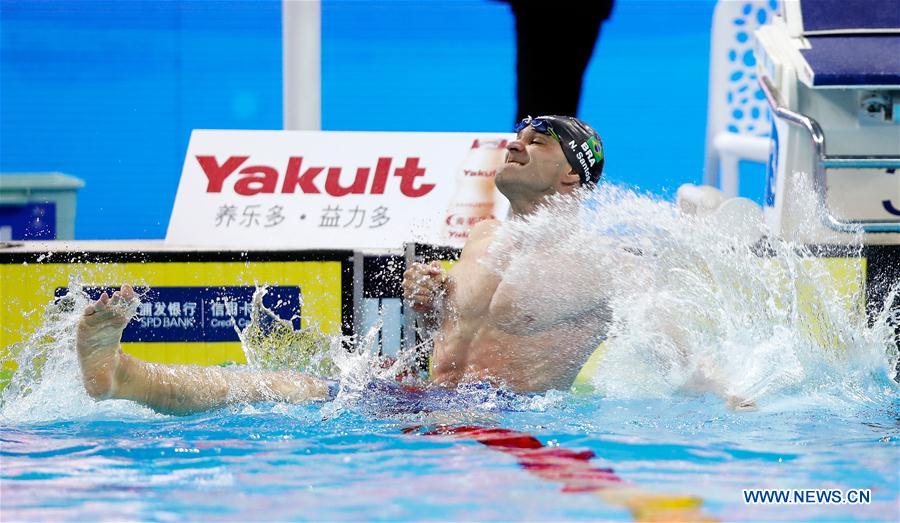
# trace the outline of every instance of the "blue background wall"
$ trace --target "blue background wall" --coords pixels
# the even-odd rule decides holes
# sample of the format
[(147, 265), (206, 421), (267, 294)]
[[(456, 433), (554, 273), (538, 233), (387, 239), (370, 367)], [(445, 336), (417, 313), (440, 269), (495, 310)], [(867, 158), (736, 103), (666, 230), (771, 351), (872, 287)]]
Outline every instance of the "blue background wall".
[[(88, 185), (80, 192), (75, 236), (80, 239), (164, 238), (191, 128), (279, 129), (282, 121), (281, 1), (34, 1), (0, 0), (0, 171), (62, 171), (85, 179)], [(331, 130), (508, 131), (514, 115), (515, 48), (512, 16), (506, 4), (490, 0), (394, 1), (323, 1), (323, 128)], [(608, 179), (669, 196), (680, 183), (701, 181), (705, 130), (709, 39), (714, 0), (619, 0), (602, 33), (586, 76), (580, 116), (598, 128), (606, 143)]]

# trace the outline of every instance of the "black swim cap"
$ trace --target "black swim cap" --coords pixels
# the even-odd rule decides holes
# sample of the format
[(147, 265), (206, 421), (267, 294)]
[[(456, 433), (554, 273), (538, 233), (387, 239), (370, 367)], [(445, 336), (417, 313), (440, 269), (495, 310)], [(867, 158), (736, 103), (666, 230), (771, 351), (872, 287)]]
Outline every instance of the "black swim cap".
[(601, 140), (598, 134), (592, 128), (582, 121), (574, 117), (554, 115), (548, 115), (534, 118), (529, 116), (517, 124), (516, 133), (530, 125), (538, 132), (554, 137), (560, 144), (568, 162), (578, 174), (583, 185), (589, 182), (595, 184), (599, 181), (602, 174), (605, 157)]

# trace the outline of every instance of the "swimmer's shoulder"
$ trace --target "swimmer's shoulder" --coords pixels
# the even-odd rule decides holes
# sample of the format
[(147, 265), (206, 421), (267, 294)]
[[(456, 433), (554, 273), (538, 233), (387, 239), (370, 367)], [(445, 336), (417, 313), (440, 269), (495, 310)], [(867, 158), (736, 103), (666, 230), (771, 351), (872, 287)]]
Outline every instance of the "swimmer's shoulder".
[(501, 222), (495, 219), (487, 219), (479, 222), (472, 227), (470, 231), (468, 241), (478, 241), (486, 239), (492, 239)]
[(483, 220), (475, 225), (470, 229), (468, 238), (462, 251), (461, 257), (479, 256), (485, 252), (493, 239), (501, 222), (497, 220)]

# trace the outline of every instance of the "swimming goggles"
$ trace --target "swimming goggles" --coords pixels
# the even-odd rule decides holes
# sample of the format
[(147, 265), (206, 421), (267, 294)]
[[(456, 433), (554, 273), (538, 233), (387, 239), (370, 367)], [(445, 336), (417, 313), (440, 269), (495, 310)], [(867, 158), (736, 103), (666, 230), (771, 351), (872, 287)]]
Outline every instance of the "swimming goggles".
[(560, 142), (562, 141), (558, 134), (555, 131), (550, 121), (540, 118), (534, 118), (528, 116), (516, 124), (514, 129), (517, 134), (530, 125), (536, 132), (553, 137), (556, 141)]

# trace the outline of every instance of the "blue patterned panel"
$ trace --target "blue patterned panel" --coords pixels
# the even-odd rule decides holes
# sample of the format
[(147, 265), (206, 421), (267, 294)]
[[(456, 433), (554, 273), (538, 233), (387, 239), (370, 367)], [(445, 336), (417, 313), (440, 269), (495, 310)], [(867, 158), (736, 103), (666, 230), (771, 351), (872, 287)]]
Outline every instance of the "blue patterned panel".
[(778, 0), (770, 0), (764, 3), (756, 2), (747, 2), (741, 7), (739, 15), (731, 21), (734, 32), (734, 37), (726, 49), (729, 67), (726, 96), (730, 114), (727, 130), (734, 133), (767, 136), (770, 126), (770, 116), (766, 108), (765, 96), (759, 87), (755, 70), (756, 60), (754, 55), (752, 34), (758, 27), (767, 23), (778, 10), (779, 4)]

